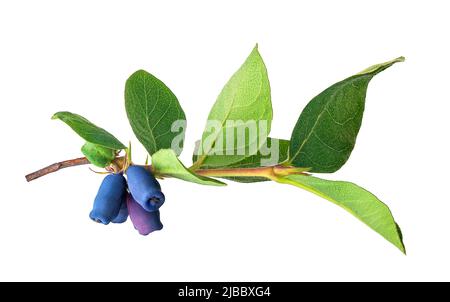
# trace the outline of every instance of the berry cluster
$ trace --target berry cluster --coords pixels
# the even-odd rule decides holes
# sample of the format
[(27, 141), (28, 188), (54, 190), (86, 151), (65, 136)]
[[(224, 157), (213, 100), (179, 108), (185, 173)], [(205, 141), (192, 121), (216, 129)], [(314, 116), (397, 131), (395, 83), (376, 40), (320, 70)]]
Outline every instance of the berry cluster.
[(116, 173), (107, 175), (104, 179), (95, 198), (93, 208), (89, 215), (92, 220), (106, 225), (110, 223), (124, 223), (129, 215), (132, 222), (136, 230), (142, 235), (147, 235), (154, 231), (161, 230), (163, 226), (160, 220), (160, 214), (159, 209), (165, 201), (165, 197), (161, 190), (160, 185), (152, 173), (144, 167), (132, 165), (126, 171), (127, 180), (122, 173)]

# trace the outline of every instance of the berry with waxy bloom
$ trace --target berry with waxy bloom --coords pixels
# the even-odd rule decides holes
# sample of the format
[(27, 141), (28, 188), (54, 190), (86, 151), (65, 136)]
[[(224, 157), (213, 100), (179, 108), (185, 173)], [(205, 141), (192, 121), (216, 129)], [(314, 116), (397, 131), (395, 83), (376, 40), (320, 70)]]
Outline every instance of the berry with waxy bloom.
[(129, 190), (135, 201), (141, 205), (145, 210), (150, 212), (158, 210), (161, 207), (165, 200), (165, 196), (161, 191), (160, 185), (152, 173), (144, 167), (140, 166), (135, 166), (131, 165), (133, 166), (128, 167), (126, 174), (127, 174), (128, 186)]
[(95, 221), (106, 225), (116, 218), (120, 211), (122, 203), (126, 197), (126, 180), (122, 174), (108, 174), (103, 180), (94, 201), (93, 208), (89, 215), (91, 219)]
[(160, 214), (159, 210), (154, 210), (156, 211), (149, 212), (142, 208), (140, 204), (136, 202), (131, 194), (127, 194), (127, 206), (129, 213), (130, 218), (136, 230), (142, 235), (147, 235), (154, 231), (161, 230), (163, 226), (160, 220)]
[(126, 221), (128, 217), (128, 211), (126, 201), (126, 197), (123, 197), (121, 207), (118, 214), (112, 221), (112, 223), (122, 223)]

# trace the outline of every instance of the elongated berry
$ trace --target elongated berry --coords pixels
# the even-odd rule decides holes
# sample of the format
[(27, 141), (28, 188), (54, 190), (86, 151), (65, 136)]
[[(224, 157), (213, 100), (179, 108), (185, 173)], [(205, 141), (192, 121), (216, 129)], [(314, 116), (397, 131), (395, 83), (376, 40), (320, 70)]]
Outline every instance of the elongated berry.
[(160, 220), (160, 211), (156, 210), (152, 212), (149, 212), (142, 208), (140, 204), (136, 202), (131, 194), (127, 194), (127, 206), (129, 213), (130, 218), (136, 230), (142, 235), (147, 235), (154, 231), (161, 230), (163, 226)]
[(122, 202), (126, 195), (126, 180), (122, 174), (108, 174), (104, 179), (101, 184), (98, 192), (95, 198), (92, 211), (90, 213), (90, 218), (95, 221), (100, 223), (107, 224), (117, 217), (119, 213), (121, 208)]
[(122, 223), (126, 221), (128, 217), (128, 212), (126, 200), (126, 194), (124, 194), (124, 196), (122, 199), (121, 206), (118, 215), (110, 222), (115, 223)]
[(127, 174), (128, 186), (129, 190), (136, 202), (138, 202), (145, 210), (150, 212), (155, 211), (161, 207), (165, 200), (165, 196), (161, 191), (160, 185), (152, 173), (148, 170), (141, 166), (130, 166), (127, 170)]

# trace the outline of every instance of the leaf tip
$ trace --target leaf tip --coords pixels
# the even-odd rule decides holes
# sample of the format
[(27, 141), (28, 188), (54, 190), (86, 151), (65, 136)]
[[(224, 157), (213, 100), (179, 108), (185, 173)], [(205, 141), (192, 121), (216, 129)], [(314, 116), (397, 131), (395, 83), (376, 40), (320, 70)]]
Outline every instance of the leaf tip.
[(139, 69), (137, 70), (130, 75), (129, 79), (134, 77), (148, 74), (148, 72), (143, 69)]
[(54, 113), (51, 117), (52, 120), (59, 119), (60, 112), (55, 112), (57, 113)]
[(148, 73), (146, 70), (142, 69), (138, 69), (135, 73)]
[(399, 243), (400, 244), (396, 245), (405, 256), (407, 255), (405, 246), (403, 240), (403, 234), (399, 225), (395, 221), (395, 225), (399, 239)]
[(401, 242), (399, 246), (396, 247), (401, 251), (401, 253), (406, 256), (407, 256), (406, 249), (403, 242)]
[(260, 44), (256, 43), (250, 55), (250, 56), (254, 54), (255, 54), (260, 57), (261, 57), (260, 53), (259, 52), (259, 45)]
[(373, 65), (369, 67), (358, 73), (356, 74), (359, 75), (367, 75), (371, 74), (372, 76), (377, 74), (386, 69), (390, 67), (396, 63), (405, 61), (405, 57), (401, 56), (399, 57), (394, 59), (383, 63)]
[(403, 56), (401, 56), (391, 60), (384, 63), (378, 64), (379, 67), (388, 67), (396, 63), (403, 62), (405, 61), (405, 57)]

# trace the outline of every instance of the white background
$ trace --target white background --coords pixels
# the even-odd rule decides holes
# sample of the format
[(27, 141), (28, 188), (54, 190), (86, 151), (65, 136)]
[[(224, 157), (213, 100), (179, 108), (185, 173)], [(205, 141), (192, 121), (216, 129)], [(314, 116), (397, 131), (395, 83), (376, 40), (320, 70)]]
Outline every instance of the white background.
[[(0, 212), (0, 280), (134, 280), (157, 281), (333, 281), (450, 280), (450, 200), (448, 196), (449, 178), (449, 98), (448, 94), (450, 59), (448, 1), (220, 1), (16, 1), (0, 2), (0, 82), (2, 161)], [(124, 111), (123, 92), (125, 79), (137, 69), (146, 69), (161, 79), (174, 91), (186, 112), (188, 123), (186, 147), (181, 157), (189, 165), (194, 142), (200, 137), (209, 109), (224, 84), (245, 59), (257, 41), (271, 80), (274, 115), (272, 136), (288, 138), (301, 110), (311, 98), (330, 85), (371, 65), (404, 55), (408, 60), (378, 75), (370, 84), (364, 121), (353, 154), (343, 169), (327, 178), (353, 181), (370, 190), (389, 205), (403, 230), (408, 256), (404, 255), (380, 236), (338, 207), (300, 189), (272, 183), (246, 184), (231, 183), (225, 188), (205, 187), (176, 180), (165, 180), (162, 184), (167, 200), (161, 212), (165, 228), (147, 237), (139, 236), (130, 223), (104, 226), (93, 223), (88, 217), (101, 177), (89, 171), (87, 166), (64, 170), (27, 184), (25, 174), (53, 162), (80, 156), (81, 139), (59, 121), (51, 121), (50, 117), (55, 111), (68, 110), (82, 114), (126, 142), (131, 139), (135, 149), (134, 159), (143, 161), (146, 154), (133, 135)]]

